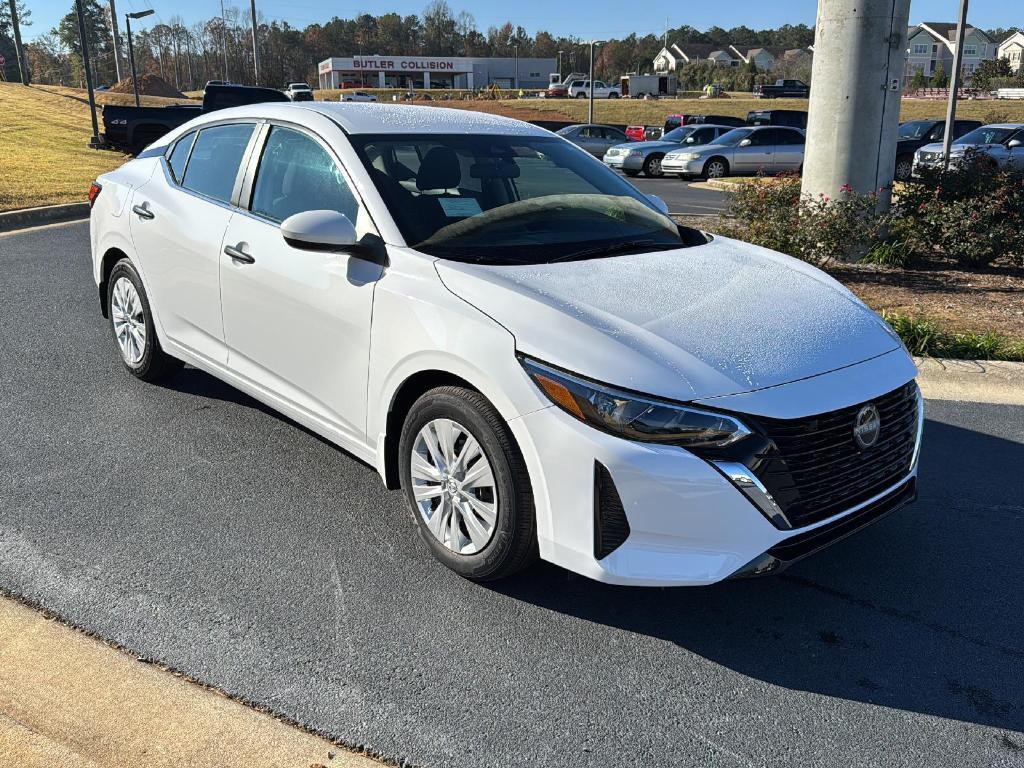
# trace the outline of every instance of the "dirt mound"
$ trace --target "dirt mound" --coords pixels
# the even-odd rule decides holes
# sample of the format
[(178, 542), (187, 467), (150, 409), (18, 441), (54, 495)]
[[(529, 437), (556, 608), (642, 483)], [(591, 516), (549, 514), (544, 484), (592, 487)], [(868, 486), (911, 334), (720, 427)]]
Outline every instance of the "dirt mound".
[[(145, 74), (139, 78), (139, 94), (143, 95), (183, 99), (187, 97), (160, 77), (152, 74)], [(133, 93), (132, 77), (127, 77), (110, 88), (110, 92), (128, 94)]]

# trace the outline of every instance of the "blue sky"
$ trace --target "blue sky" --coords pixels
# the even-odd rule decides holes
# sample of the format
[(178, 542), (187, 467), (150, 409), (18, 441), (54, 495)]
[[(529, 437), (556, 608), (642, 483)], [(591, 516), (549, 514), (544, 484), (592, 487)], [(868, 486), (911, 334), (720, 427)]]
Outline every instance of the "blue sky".
[[(688, 24), (702, 30), (715, 24), (727, 28), (743, 24), (753, 28), (775, 27), (785, 23), (815, 23), (816, 0), (731, 0), (727, 3), (664, 3), (630, 4), (617, 0), (587, 0), (583, 2), (552, 2), (548, 0), (518, 0), (513, 4), (491, 0), (460, 1), (448, 0), (455, 12), (465, 9), (472, 12), (481, 31), (508, 20), (532, 32), (543, 28), (555, 34), (573, 34), (582, 38), (621, 37), (632, 32), (661, 34), (666, 24), (665, 11), (671, 9), (666, 22), (672, 27)], [(328, 3), (311, 0), (256, 0), (259, 13), (269, 19), (283, 19), (301, 28), (312, 22), (325, 21), (332, 16), (351, 17), (363, 12), (378, 13), (392, 10), (402, 14), (420, 14), (427, 0), (391, 0), (385, 3)], [(219, 0), (116, 0), (118, 14), (153, 7), (163, 22), (178, 14), (189, 24), (219, 13)], [(975, 0), (970, 16), (971, 23), (986, 28), (1024, 25), (1024, 4), (1019, 0)], [(72, 5), (71, 0), (27, 0), (26, 4), (32, 12), (32, 26), (24, 31), (30, 39), (51, 29)], [(911, 10), (911, 21), (956, 19), (958, 0), (915, 0)], [(141, 23), (156, 23), (157, 15)], [(226, 0), (225, 5), (248, 5)]]

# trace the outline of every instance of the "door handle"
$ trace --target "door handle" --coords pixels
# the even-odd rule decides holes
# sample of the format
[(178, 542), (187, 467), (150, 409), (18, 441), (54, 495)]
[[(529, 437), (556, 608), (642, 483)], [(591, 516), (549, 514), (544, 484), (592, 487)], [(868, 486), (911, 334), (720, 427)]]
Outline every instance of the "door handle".
[(155, 218), (155, 214), (149, 209), (149, 204), (148, 201), (138, 205), (133, 206), (133, 212), (141, 218), (145, 220), (151, 220)]
[(229, 245), (224, 247), (224, 253), (236, 262), (247, 264), (251, 264), (255, 262), (254, 258), (243, 250), (244, 246), (244, 243), (240, 243), (236, 246), (231, 246)]

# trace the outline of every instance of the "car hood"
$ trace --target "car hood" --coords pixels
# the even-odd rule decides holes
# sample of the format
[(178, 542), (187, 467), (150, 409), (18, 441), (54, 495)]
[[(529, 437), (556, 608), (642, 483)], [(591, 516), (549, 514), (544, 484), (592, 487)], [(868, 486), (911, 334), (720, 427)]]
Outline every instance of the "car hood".
[(521, 353), (601, 382), (674, 400), (687, 401), (747, 392), (799, 380), (851, 365), (899, 349), (899, 341), (879, 318), (834, 279), (802, 262), (768, 250), (718, 236), (706, 245), (667, 251), (547, 265), (495, 266), (440, 260), (435, 263), (440, 277), (448, 289), (510, 330)]
[(623, 144), (617, 145), (616, 148), (621, 149), (639, 149), (647, 151), (659, 149), (663, 149), (667, 151), (680, 148), (683, 145), (677, 142), (663, 141), (643, 141), (641, 142), (630, 142)]
[(694, 152), (699, 154), (712, 153), (721, 154), (730, 152), (735, 147), (713, 144), (705, 144), (703, 145), (677, 145), (673, 151), (674, 154)]
[[(942, 153), (944, 148), (943, 143), (939, 142), (935, 143), (930, 143), (920, 147), (919, 152), (934, 153)], [(975, 145), (955, 144), (951, 144), (950, 155), (960, 154), (964, 154), (968, 146), (980, 147), (985, 145)]]

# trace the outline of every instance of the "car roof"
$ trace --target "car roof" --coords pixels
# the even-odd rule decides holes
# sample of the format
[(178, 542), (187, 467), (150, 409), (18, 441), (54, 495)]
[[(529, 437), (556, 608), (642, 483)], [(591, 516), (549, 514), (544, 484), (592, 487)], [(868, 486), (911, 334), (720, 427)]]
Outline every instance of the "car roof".
[(450, 133), (487, 133), (503, 135), (525, 135), (550, 136), (548, 131), (519, 120), (470, 110), (430, 106), (382, 103), (307, 102), (303, 104), (282, 105), (321, 113), (337, 123), (349, 134)]

